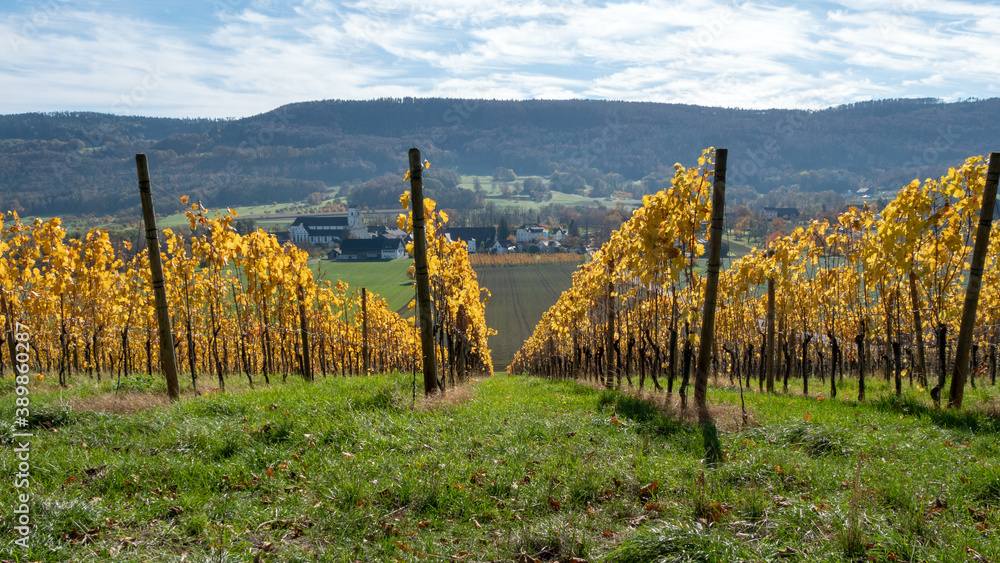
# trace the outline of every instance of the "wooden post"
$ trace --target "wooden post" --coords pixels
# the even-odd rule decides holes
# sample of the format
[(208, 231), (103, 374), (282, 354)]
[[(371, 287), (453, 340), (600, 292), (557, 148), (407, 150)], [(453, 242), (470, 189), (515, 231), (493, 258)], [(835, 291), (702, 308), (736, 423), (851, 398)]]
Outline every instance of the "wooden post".
[(614, 345), (615, 337), (615, 317), (613, 291), (613, 284), (609, 282), (606, 287), (606, 315), (605, 354), (606, 369), (605, 378), (605, 387), (610, 390), (613, 386), (615, 367)]
[(179, 388), (176, 361), (167, 302), (159, 244), (151, 193), (151, 184), (146, 154), (137, 153), (136, 160), (139, 188), (149, 256), (159, 333), (160, 358), (161, 368), (166, 379), (168, 395), (173, 400), (179, 399)]
[(1000, 152), (993, 152), (990, 156), (985, 188), (982, 199), (982, 207), (973, 252), (968, 285), (962, 315), (948, 404), (948, 408), (961, 409), (966, 379), (969, 371), (970, 357), (976, 315), (982, 283), (983, 270), (987, 253), (998, 184), (1000, 177)]
[(365, 375), (370, 375), (370, 351), (369, 346), (368, 323), (367, 294), (367, 289), (362, 287), (362, 322), (363, 362), (363, 367)]
[(302, 376), (307, 381), (313, 381), (313, 376), (311, 368), (310, 347), (308, 334), (307, 315), (305, 304), (304, 289), (300, 284), (297, 293), (299, 303), (300, 331), (302, 360), (301, 361)]
[(991, 385), (996, 387), (997, 360), (997, 344), (991, 344), (990, 349), (990, 357), (989, 355)]
[(702, 425), (711, 421), (711, 416), (707, 407), (707, 384), (711, 351), (713, 343), (719, 279), (722, 261), (721, 252), (723, 233), (725, 202), (725, 187), (728, 151), (724, 148), (716, 149), (711, 222), (709, 234), (709, 249), (705, 297), (695, 381), (695, 402), (698, 409), (699, 421)]
[(917, 279), (916, 273), (911, 271), (908, 277), (911, 300), (915, 337), (915, 342), (917, 349), (917, 361), (916, 368), (918, 376), (918, 380), (922, 385), (927, 386), (927, 375), (924, 344), (923, 337), (922, 322), (920, 314), (920, 302), (916, 283)]
[(414, 258), (418, 313), (420, 329), (425, 391), (425, 395), (432, 395), (438, 388), (436, 358), (433, 329), (433, 314), (431, 304), (425, 223), (422, 178), (423, 163), (419, 149), (411, 148), (408, 155), (409, 159), (411, 190), (411, 206), (413, 218)]
[(767, 279), (767, 301), (766, 324), (766, 388), (769, 393), (774, 392), (774, 357), (776, 352), (775, 347), (775, 282), (773, 278)]
[(12, 369), (16, 369), (16, 361), (15, 363), (16, 353), (15, 324), (13, 313), (13, 307), (9, 306), (5, 295), (0, 294), (0, 311), (4, 316), (6, 325), (5, 329), (7, 333), (5, 339), (8, 345), (11, 361)]
[(865, 399), (865, 377), (867, 356), (866, 351), (866, 342), (867, 326), (866, 322), (863, 318), (860, 323), (860, 333), (855, 336), (855, 343), (857, 347), (859, 372), (858, 387), (858, 401), (862, 403)]

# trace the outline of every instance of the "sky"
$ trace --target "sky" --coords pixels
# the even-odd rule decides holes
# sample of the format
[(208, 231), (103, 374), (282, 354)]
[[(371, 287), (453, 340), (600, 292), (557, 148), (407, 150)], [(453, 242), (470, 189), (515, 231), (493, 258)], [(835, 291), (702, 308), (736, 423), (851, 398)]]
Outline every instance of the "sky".
[(683, 0), (642, 2), (581, 0), (358, 0), (354, 1), (200, 0), (0, 0), (0, 114), (40, 111), (92, 111), (125, 115), (227, 118), (259, 114), (288, 103), (327, 99), (368, 99), (384, 97), (455, 97), (489, 99), (599, 99), (648, 101), (728, 107), (817, 109), (871, 99), (931, 97), (949, 101), (1000, 96), (1000, 2), (909, 0), (854, 0), (803, 2), (776, 0)]

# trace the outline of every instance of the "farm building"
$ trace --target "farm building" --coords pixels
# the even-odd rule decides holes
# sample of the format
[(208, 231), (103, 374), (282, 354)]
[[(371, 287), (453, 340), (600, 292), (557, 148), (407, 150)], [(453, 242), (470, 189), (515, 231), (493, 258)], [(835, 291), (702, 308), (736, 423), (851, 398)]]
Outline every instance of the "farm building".
[(770, 220), (777, 218), (788, 220), (798, 219), (800, 214), (798, 209), (794, 208), (781, 208), (765, 207), (763, 210), (764, 219)]
[(451, 241), (455, 241), (460, 240), (466, 243), (470, 252), (483, 251), (492, 251), (496, 245), (496, 227), (457, 227), (446, 229), (445, 234)]
[(369, 234), (358, 207), (351, 206), (346, 216), (303, 216), (297, 217), (288, 230), (292, 242), (308, 242), (314, 244), (328, 244), (345, 239), (352, 235), (356, 238), (368, 238)]
[(397, 239), (377, 238), (373, 239), (348, 239), (341, 242), (339, 261), (371, 261), (396, 259), (405, 257), (405, 249), (402, 239)]

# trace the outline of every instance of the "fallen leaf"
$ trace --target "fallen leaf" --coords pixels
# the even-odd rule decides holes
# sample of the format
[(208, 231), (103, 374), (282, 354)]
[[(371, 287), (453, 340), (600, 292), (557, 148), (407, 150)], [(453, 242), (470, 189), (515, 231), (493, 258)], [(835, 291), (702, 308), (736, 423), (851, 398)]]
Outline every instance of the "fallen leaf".
[(638, 491), (639, 496), (648, 496), (657, 490), (659, 486), (658, 482), (655, 480), (641, 487)]

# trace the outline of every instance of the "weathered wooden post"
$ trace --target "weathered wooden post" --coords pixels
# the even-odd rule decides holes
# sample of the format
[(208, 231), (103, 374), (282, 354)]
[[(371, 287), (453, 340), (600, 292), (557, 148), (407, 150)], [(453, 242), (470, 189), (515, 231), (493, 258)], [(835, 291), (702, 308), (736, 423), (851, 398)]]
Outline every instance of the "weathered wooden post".
[[(605, 299), (606, 309), (606, 323), (605, 343), (606, 355), (605, 359), (606, 365), (605, 382), (605, 387), (610, 390), (613, 386), (615, 369), (616, 369), (614, 352), (615, 334), (615, 316), (613, 290), (613, 285), (610, 281), (606, 287), (606, 295)], [(608, 268), (610, 274), (611, 269), (610, 262)]]
[(721, 253), (723, 234), (725, 203), (725, 187), (728, 151), (724, 148), (716, 149), (711, 222), (709, 234), (709, 249), (705, 297), (695, 381), (695, 402), (698, 409), (699, 420), (702, 424), (711, 423), (711, 416), (707, 407), (707, 383), (713, 343), (719, 280), (722, 260)]
[(922, 323), (920, 312), (920, 303), (917, 285), (917, 277), (916, 273), (911, 271), (908, 277), (914, 329), (914, 338), (917, 350), (916, 365), (918, 380), (923, 386), (927, 387), (927, 375)]
[(369, 341), (368, 326), (367, 289), (362, 287), (362, 321), (363, 367), (365, 376), (370, 375), (370, 354)]
[(989, 358), (991, 385), (996, 387), (997, 360), (997, 344), (990, 344), (990, 353)]
[[(766, 388), (768, 393), (774, 393), (775, 346), (775, 280), (768, 277), (767, 285), (766, 337), (765, 349), (766, 357)], [(768, 252), (768, 256), (772, 256), (774, 252)]]
[(982, 199), (982, 206), (971, 263), (969, 279), (963, 309), (948, 404), (948, 408), (961, 409), (965, 383), (969, 370), (971, 349), (977, 309), (981, 290), (983, 273), (988, 247), (1000, 172), (1000, 152), (993, 152), (990, 156), (985, 187)]
[(151, 184), (146, 154), (137, 153), (136, 160), (139, 188), (149, 256), (159, 333), (160, 361), (162, 370), (166, 379), (168, 395), (173, 400), (179, 399), (179, 387), (175, 353), (165, 289), (159, 243), (151, 192)]
[(310, 345), (308, 332), (307, 313), (305, 303), (304, 289), (300, 283), (297, 293), (299, 303), (300, 337), (301, 341), (302, 355), (301, 366), (303, 378), (307, 381), (313, 381), (313, 376), (311, 368)]
[(413, 243), (418, 313), (420, 329), (425, 391), (425, 395), (432, 395), (438, 388), (436, 358), (434, 343), (433, 316), (431, 305), (425, 224), (422, 178), (423, 163), (419, 149), (412, 147), (409, 151), (409, 163), (411, 190), (411, 207), (413, 218)]

